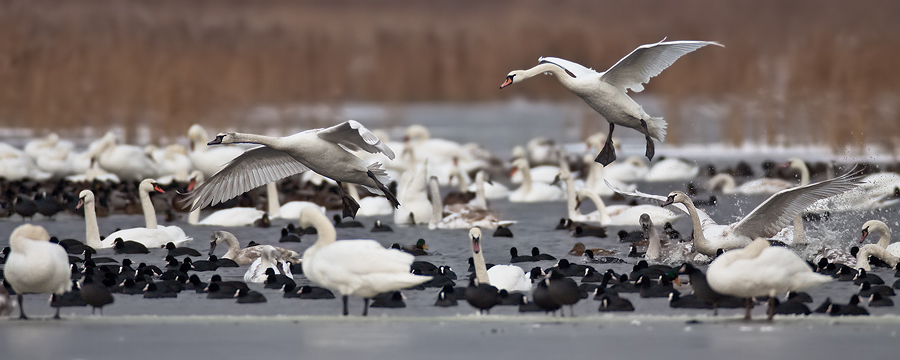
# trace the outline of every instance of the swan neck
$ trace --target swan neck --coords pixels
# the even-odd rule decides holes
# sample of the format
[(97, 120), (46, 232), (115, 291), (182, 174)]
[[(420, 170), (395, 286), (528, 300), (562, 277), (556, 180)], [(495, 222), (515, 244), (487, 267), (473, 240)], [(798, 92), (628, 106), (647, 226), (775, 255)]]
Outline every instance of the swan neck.
[(232, 138), (229, 143), (248, 143), (265, 145), (270, 147), (277, 148), (278, 143), (280, 138), (261, 135), (256, 134), (240, 133), (234, 133)]
[(155, 211), (149, 193), (145, 191), (140, 191), (139, 195), (141, 204), (145, 219), (145, 225), (147, 229), (157, 229), (157, 221)]
[(599, 195), (592, 191), (587, 192), (587, 196), (594, 202), (598, 212), (602, 224), (607, 224), (612, 222), (612, 220), (608, 213), (606, 206), (602, 199)]
[(734, 178), (728, 174), (722, 173), (715, 176), (709, 180), (709, 187), (714, 188), (720, 184), (722, 184), (722, 193), (734, 193), (736, 186), (736, 182)]
[(270, 218), (275, 218), (280, 217), (280, 203), (278, 197), (278, 193), (277, 186), (275, 182), (267, 183), (267, 194), (268, 214)]
[(475, 273), (476, 277), (480, 283), (485, 284), (491, 284), (487, 271), (485, 261), (483, 255), (483, 245), (482, 250), (477, 253), (473, 250), (472, 250), (475, 269)]
[(800, 182), (800, 186), (804, 186), (809, 185), (810, 181), (810, 174), (808, 169), (804, 164), (803, 166), (799, 166), (799, 169), (801, 176)]
[(467, 177), (463, 173), (460, 169), (458, 165), (454, 165), (453, 172), (450, 177), (456, 177), (458, 180), (458, 190), (462, 193), (467, 193), (469, 185)]
[(567, 205), (568, 215), (569, 219), (576, 220), (581, 218), (580, 210), (576, 209), (577, 203), (577, 196), (576, 191), (574, 188), (574, 182), (570, 177), (565, 179), (566, 190), (567, 198)]
[(660, 238), (658, 232), (654, 226), (649, 229), (648, 238), (649, 242), (648, 247), (646, 254), (648, 259), (656, 260), (660, 258), (661, 252), (661, 247)]
[(529, 164), (523, 161), (523, 166), (518, 169), (522, 172), (523, 181), (522, 182), (522, 188), (528, 193), (530, 193), (532, 188), (532, 181)]
[(240, 250), (240, 246), (237, 240), (234, 235), (229, 233), (228, 235), (224, 236), (224, 240), (227, 244), (228, 248), (227, 252), (222, 256), (223, 258), (234, 259), (237, 255)]
[(86, 231), (86, 244), (92, 248), (99, 249), (103, 247), (100, 240), (99, 228), (96, 213), (94, 200), (86, 203), (82, 206), (84, 207)]
[(806, 244), (807, 240), (805, 234), (805, 230), (803, 222), (803, 215), (797, 215), (793, 221), (794, 226), (793, 237), (793, 244)]
[(432, 200), (431, 199), (432, 207), (432, 217), (429, 223), (429, 228), (433, 229), (437, 228), (438, 223), (440, 223), (443, 218), (443, 208), (442, 201), (439, 190), (438, 182), (436, 178), (431, 178), (429, 181), (429, 190)]
[(869, 256), (873, 256), (885, 262), (893, 268), (900, 262), (900, 258), (893, 255), (884, 248), (880, 246), (868, 244), (861, 247), (857, 255), (857, 269), (861, 268), (867, 271), (871, 271), (869, 260)]
[(474, 205), (482, 209), (487, 210), (487, 203), (485, 195), (484, 180), (484, 173), (480, 171), (476, 176), (476, 195), (474, 200)]
[(316, 230), (317, 232), (317, 240), (311, 247), (319, 249), (335, 242), (336, 240), (336, 231), (332, 223), (324, 215), (317, 211), (318, 212), (311, 212), (312, 215), (307, 219)]
[(522, 80), (530, 78), (541, 74), (548, 73), (552, 74), (556, 79), (566, 87), (571, 88), (571, 79), (574, 79), (567, 72), (557, 65), (549, 63), (544, 63), (523, 71), (522, 75), (523, 79)]
[(890, 229), (885, 225), (881, 224), (877, 224), (874, 228), (872, 232), (876, 232), (881, 236), (877, 244), (878, 245), (883, 248), (887, 248), (891, 243), (891, 236)]
[(603, 165), (594, 161), (590, 161), (590, 166), (587, 181), (588, 184), (591, 184), (591, 186), (604, 186), (603, 181), (605, 177), (605, 174)]
[[(699, 249), (708, 249), (710, 245), (704, 235), (702, 225), (696, 208), (690, 199), (685, 200), (687, 201), (682, 202), (687, 209), (692, 221), (693, 235), (693, 239), (695, 246)], [(711, 250), (715, 252), (716, 248)]]

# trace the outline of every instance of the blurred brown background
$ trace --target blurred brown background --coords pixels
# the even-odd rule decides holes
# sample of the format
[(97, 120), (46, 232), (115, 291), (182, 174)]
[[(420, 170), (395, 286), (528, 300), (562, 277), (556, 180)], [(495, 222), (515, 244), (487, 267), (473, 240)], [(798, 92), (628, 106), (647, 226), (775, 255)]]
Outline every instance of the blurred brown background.
[(156, 128), (153, 137), (183, 135), (191, 123), (239, 122), (247, 110), (261, 104), (278, 107), (293, 104), (364, 102), (395, 104), (422, 102), (479, 102), (512, 99), (577, 101), (549, 76), (501, 91), (497, 88), (510, 70), (534, 67), (539, 56), (558, 56), (603, 70), (639, 45), (663, 40), (719, 40), (726, 48), (706, 48), (686, 56), (649, 83), (644, 93), (660, 97), (671, 125), (669, 142), (678, 143), (691, 128), (690, 105), (707, 100), (724, 107), (724, 141), (738, 144), (748, 137), (776, 141), (829, 144), (837, 148), (875, 144), (891, 146), (900, 133), (900, 26), (898, 1), (776, 0), (730, 1), (706, 0), (670, 1), (447, 1), (404, 0), (376, 1), (126, 1), (116, 0), (68, 1), (0, 0), (0, 123), (4, 127), (31, 127), (42, 131), (119, 125), (131, 132), (135, 124), (146, 123)]

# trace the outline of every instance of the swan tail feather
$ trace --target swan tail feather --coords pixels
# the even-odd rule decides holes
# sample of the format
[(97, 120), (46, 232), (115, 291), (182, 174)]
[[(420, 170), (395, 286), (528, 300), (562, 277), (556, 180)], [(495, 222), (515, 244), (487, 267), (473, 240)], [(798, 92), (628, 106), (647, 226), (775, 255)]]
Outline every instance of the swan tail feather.
[(666, 134), (667, 123), (663, 117), (652, 117), (648, 120), (646, 120), (648, 129), (650, 132), (651, 137), (655, 139), (660, 142), (664, 141)]

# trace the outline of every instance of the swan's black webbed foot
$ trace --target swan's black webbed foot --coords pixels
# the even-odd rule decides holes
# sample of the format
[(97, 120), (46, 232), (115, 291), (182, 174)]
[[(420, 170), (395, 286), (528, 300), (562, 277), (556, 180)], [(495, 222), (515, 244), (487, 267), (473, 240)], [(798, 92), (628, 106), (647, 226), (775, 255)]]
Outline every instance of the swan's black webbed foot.
[(355, 218), (356, 214), (360, 207), (356, 200), (347, 194), (344, 190), (341, 182), (337, 182), (338, 190), (342, 200), (342, 215), (344, 218), (348, 217)]
[(646, 142), (646, 150), (645, 154), (648, 159), (652, 161), (652, 159), (655, 154), (655, 145), (649, 133), (647, 124), (645, 120), (641, 119), (641, 123), (645, 136)]
[(601, 163), (604, 167), (616, 160), (615, 148), (612, 140), (612, 136), (615, 125), (610, 122), (609, 133), (603, 148), (595, 159), (595, 162)]
[(385, 185), (380, 182), (372, 171), (367, 171), (367, 175), (374, 180), (378, 187), (384, 194), (385, 196), (390, 202), (395, 209), (399, 208), (400, 204), (398, 200), (392, 192)]
[(368, 312), (369, 302), (369, 298), (364, 298), (364, 309), (362, 315), (363, 316), (367, 316)]

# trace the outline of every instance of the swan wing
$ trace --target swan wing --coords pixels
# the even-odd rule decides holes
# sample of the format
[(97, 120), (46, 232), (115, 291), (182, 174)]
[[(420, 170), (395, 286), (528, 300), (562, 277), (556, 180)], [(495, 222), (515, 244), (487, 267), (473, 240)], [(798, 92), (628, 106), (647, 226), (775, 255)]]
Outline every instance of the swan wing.
[(842, 176), (816, 183), (784, 190), (778, 192), (758, 206), (738, 223), (734, 227), (734, 233), (752, 238), (761, 237), (769, 238), (775, 235), (805, 209), (817, 201), (854, 189), (861, 183), (861, 171), (855, 169)]
[(264, 146), (260, 146), (245, 151), (239, 156), (231, 161), (224, 167), (213, 175), (210, 179), (188, 194), (185, 203), (193, 203), (192, 210), (200, 209), (226, 201), (252, 189), (287, 177), (307, 171), (308, 167), (299, 162), (287, 153)]
[[(622, 195), (640, 198), (647, 200), (657, 205), (661, 205), (668, 199), (665, 196), (649, 194), (641, 192), (637, 190), (629, 191), (625, 191), (615, 187), (606, 180), (604, 180), (608, 187), (617, 193)], [(678, 203), (675, 203), (668, 206), (673, 206), (677, 208), (686, 214), (689, 213), (686, 207), (682, 204)]]
[(556, 65), (565, 70), (574, 77), (582, 77), (587, 76), (593, 74), (597, 74), (597, 72), (580, 64), (567, 60), (559, 58), (553, 57), (540, 57), (539, 60), (539, 64), (548, 63)]
[(723, 46), (719, 43), (706, 41), (663, 41), (657, 43), (642, 45), (620, 60), (602, 75), (601, 79), (607, 83), (637, 92), (641, 92), (644, 88), (642, 84), (661, 73), (665, 69), (673, 64), (677, 59), (686, 54), (708, 45)]
[(392, 160), (396, 157), (389, 147), (364, 126), (355, 120), (350, 120), (328, 128), (321, 129), (317, 132), (317, 136), (322, 139), (338, 144), (350, 150), (356, 151), (363, 150), (372, 153), (382, 153)]

